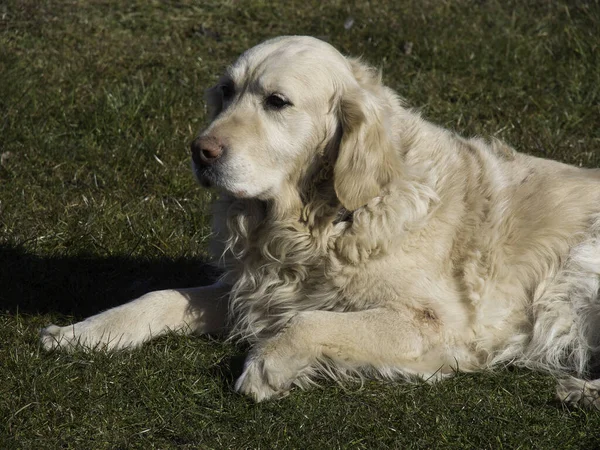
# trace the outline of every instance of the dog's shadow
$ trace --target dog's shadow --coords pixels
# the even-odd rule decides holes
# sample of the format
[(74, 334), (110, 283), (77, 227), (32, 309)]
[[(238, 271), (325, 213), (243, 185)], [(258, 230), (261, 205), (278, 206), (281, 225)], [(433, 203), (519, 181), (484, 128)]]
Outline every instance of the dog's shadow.
[[(154, 290), (191, 287), (211, 284), (218, 278), (219, 272), (204, 259), (143, 259), (121, 256), (100, 257), (95, 255), (65, 256), (39, 256), (14, 246), (0, 245), (0, 312), (7, 314), (35, 315), (40, 314), (56, 314), (79, 320), (107, 309), (121, 304)], [(209, 368), (211, 375), (220, 380), (226, 388), (230, 389), (242, 372), (247, 349), (242, 346), (239, 354), (227, 357)]]
[(215, 268), (201, 258), (182, 258), (174, 260), (166, 258), (154, 259), (145, 259), (123, 256), (111, 256), (105, 257), (94, 255), (62, 256), (40, 256), (29, 252), (17, 246), (0, 245), (0, 311), (9, 314), (42, 314), (55, 313), (80, 319), (136, 298), (148, 292), (161, 289), (190, 287), (210, 284), (218, 278), (219, 274)]
[(244, 363), (248, 353), (244, 351), (243, 353), (238, 354), (224, 358), (218, 363), (211, 366), (208, 370), (209, 374), (215, 379), (220, 380), (224, 389), (230, 391), (232, 390), (236, 380), (242, 375), (244, 367)]

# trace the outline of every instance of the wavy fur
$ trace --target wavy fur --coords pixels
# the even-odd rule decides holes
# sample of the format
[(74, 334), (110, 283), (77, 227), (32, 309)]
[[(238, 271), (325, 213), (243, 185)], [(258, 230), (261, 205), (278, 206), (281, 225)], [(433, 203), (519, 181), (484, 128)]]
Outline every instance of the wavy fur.
[[(214, 209), (212, 251), (225, 273), (220, 283), (212, 287), (153, 294), (70, 327), (45, 329), (42, 340), (47, 348), (81, 342), (89, 346), (103, 342), (102, 335), (127, 336), (111, 348), (136, 345), (170, 328), (181, 329), (184, 323), (198, 333), (224, 329), (226, 303), (229, 338), (249, 341), (253, 346), (236, 388), (259, 401), (284, 395), (293, 384), (307, 386), (323, 373), (335, 379), (358, 376), (443, 378), (457, 371), (474, 371), (510, 363), (549, 371), (564, 378), (557, 391), (561, 400), (598, 407), (598, 381), (583, 381), (593, 375), (600, 348), (600, 176), (598, 171), (582, 169), (521, 154), (498, 140), (466, 139), (430, 123), (406, 107), (393, 91), (382, 84), (380, 74), (359, 60), (346, 58), (326, 43), (305, 36), (273, 39), (245, 52), (208, 94), (212, 122), (201, 135), (222, 149), (220, 160), (193, 166), (198, 179), (222, 191)], [(152, 329), (124, 327), (142, 312), (152, 318)]]
[[(225, 255), (228, 278), (236, 280), (232, 290), (233, 337), (256, 343), (283, 331), (294, 316), (303, 311), (358, 311), (396, 303), (414, 310), (430, 308), (446, 327), (451, 328), (454, 321), (467, 325), (468, 333), (447, 330), (440, 357), (427, 373), (400, 367), (375, 366), (381, 376), (419, 373), (424, 376), (452, 373), (448, 366), (464, 370), (476, 370), (507, 362), (562, 373), (589, 376), (590, 358), (598, 353), (600, 309), (597, 297), (600, 253), (597, 242), (598, 219), (593, 214), (598, 191), (597, 181), (590, 181), (590, 172), (579, 180), (572, 168), (521, 155), (500, 141), (466, 140), (431, 125), (403, 106), (401, 99), (381, 84), (381, 75), (358, 60), (348, 60), (356, 82), (339, 97), (338, 123), (343, 130), (333, 171), (324, 163), (318, 182), (311, 179), (298, 180), (297, 192), (303, 199), (302, 210), (281, 211), (272, 203), (229, 199), (231, 209), (216, 225), (227, 230)], [(352, 288), (353, 272), (359, 267), (398, 251), (418, 239), (430, 239), (450, 270), (425, 263), (421, 268), (423, 276), (412, 281), (426, 292), (434, 277), (445, 277), (450, 299), (431, 298), (425, 293), (414, 299), (364, 299), (340, 293)], [(343, 378), (357, 369), (323, 357), (305, 369), (297, 384), (306, 384), (307, 379), (326, 372), (332, 378)], [(573, 218), (552, 219), (551, 196), (574, 212)], [(572, 194), (577, 187), (595, 190), (587, 206)], [(553, 183), (542, 207), (535, 205), (539, 186)], [(353, 211), (352, 222), (336, 222), (336, 213), (344, 208)], [(571, 187), (562, 188), (559, 181), (549, 179), (552, 173), (564, 177)], [(303, 191), (314, 184), (322, 187), (317, 193)], [(392, 268), (381, 276), (394, 276)], [(546, 165), (550, 173), (544, 176)]]

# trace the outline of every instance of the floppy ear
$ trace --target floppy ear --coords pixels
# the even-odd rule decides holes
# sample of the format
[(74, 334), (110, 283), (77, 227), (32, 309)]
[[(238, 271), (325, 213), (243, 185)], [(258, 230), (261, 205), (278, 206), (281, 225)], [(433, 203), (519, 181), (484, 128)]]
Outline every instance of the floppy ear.
[(385, 88), (381, 85), (380, 78), (356, 61), (351, 61), (357, 83), (342, 95), (339, 112), (343, 132), (334, 169), (334, 186), (337, 197), (345, 208), (351, 211), (356, 210), (378, 195), (385, 186), (399, 173), (400, 165), (398, 150), (394, 148), (391, 139), (391, 131), (386, 123), (387, 117), (392, 111), (389, 98), (385, 97)]

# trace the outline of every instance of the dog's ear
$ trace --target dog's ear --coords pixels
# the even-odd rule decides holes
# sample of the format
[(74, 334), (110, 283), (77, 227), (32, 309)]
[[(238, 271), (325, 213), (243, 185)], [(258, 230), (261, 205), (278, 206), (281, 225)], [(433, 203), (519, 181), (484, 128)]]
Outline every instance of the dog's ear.
[(344, 207), (349, 210), (356, 210), (378, 195), (381, 191), (399, 172), (400, 159), (397, 150), (393, 146), (391, 132), (388, 125), (391, 108), (389, 94), (381, 84), (380, 75), (355, 60), (350, 60), (357, 83), (346, 90), (342, 95), (339, 108), (339, 116), (343, 131), (334, 168), (334, 184), (336, 195)]

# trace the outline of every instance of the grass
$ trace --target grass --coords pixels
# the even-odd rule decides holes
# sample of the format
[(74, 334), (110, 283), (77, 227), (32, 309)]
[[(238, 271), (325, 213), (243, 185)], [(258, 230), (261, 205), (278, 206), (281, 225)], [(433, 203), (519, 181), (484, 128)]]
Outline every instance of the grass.
[(204, 263), (208, 226), (207, 208), (212, 194), (197, 187), (189, 171), (188, 143), (206, 120), (201, 93), (241, 51), (269, 37), (282, 34), (308, 34), (325, 38), (345, 53), (361, 56), (384, 70), (384, 79), (430, 119), (466, 135), (499, 135), (521, 151), (584, 166), (600, 167), (600, 6), (598, 1), (410, 1), (351, 2), (323, 0), (290, 1), (277, 5), (261, 0), (235, 1), (94, 1), (4, 0), (0, 5), (0, 362), (0, 448), (582, 448), (598, 448), (600, 441), (600, 413), (564, 407), (553, 400), (554, 380), (547, 375), (504, 368), (492, 373), (461, 375), (437, 385), (371, 382), (346, 388), (330, 383), (307, 392), (296, 391), (284, 400), (256, 405), (234, 393), (231, 387), (244, 349), (205, 338), (164, 337), (135, 351), (114, 354), (42, 353), (36, 340), (39, 328), (51, 322), (65, 324), (155, 289), (206, 283), (215, 275)]

